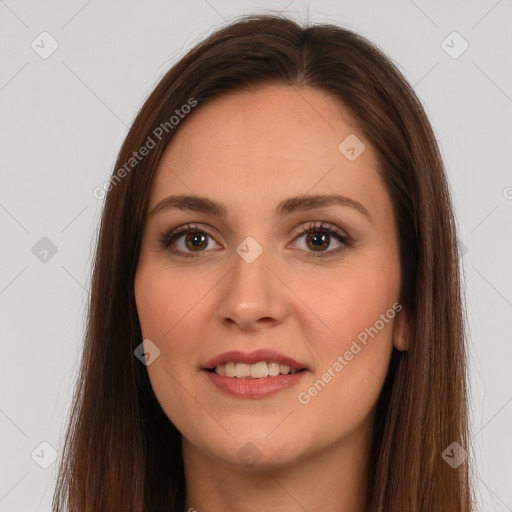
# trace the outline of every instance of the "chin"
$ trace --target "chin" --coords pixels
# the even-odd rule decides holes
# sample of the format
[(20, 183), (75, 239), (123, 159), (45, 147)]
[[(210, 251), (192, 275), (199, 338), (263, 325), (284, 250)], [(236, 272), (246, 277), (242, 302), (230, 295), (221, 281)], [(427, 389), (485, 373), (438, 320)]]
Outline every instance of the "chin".
[(227, 434), (220, 439), (209, 437), (193, 443), (189, 440), (194, 449), (207, 454), (212, 458), (238, 470), (257, 471), (267, 471), (279, 469), (296, 463), (303, 456), (303, 451), (299, 448), (301, 445), (300, 440), (292, 436), (284, 429), (281, 436), (276, 432), (268, 434), (271, 430), (266, 429), (265, 437), (249, 430), (243, 433), (232, 433), (232, 438)]

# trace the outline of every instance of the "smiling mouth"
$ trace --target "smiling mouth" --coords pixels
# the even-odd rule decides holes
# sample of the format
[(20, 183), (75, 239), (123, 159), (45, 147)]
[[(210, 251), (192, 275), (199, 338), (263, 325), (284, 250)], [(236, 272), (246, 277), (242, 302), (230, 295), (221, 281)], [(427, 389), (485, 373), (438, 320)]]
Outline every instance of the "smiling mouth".
[(254, 364), (231, 362), (220, 364), (213, 368), (208, 368), (207, 371), (211, 373), (215, 373), (220, 376), (225, 377), (229, 377), (241, 379), (260, 379), (270, 377), (276, 377), (280, 375), (292, 375), (304, 371), (306, 368), (293, 369), (289, 366), (273, 361), (261, 361)]

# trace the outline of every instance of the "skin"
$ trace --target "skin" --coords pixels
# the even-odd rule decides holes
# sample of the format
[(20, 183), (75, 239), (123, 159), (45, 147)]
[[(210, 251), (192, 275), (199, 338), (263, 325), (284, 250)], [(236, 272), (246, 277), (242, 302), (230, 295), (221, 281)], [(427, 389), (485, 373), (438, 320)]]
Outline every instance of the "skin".
[[(348, 349), (360, 333), (374, 324), (399, 298), (401, 278), (397, 230), (390, 198), (379, 175), (377, 155), (342, 104), (322, 92), (309, 88), (266, 86), (255, 91), (235, 93), (199, 106), (181, 125), (161, 159), (150, 194), (148, 211), (170, 194), (193, 194), (224, 203), (228, 212), (225, 218), (184, 210), (161, 211), (147, 220), (135, 281), (135, 298), (144, 339), (150, 339), (161, 351), (159, 356), (147, 367), (154, 392), (165, 413), (183, 434), (183, 454), (187, 485), (187, 507), (202, 511), (268, 510), (362, 511), (375, 406), (387, 371), (393, 346), (406, 351), (404, 310), (388, 322), (326, 386), (306, 404), (299, 403), (297, 394), (308, 390)], [(308, 370), (298, 385), (261, 399), (233, 397), (215, 388), (200, 368), (209, 359), (228, 350), (252, 351), (261, 348), (272, 348), (307, 365)], [(372, 218), (349, 206), (337, 205), (297, 212), (282, 218), (274, 216), (275, 205), (290, 196), (339, 193), (363, 204)], [(315, 221), (336, 225), (351, 237), (352, 243), (330, 257), (314, 259), (314, 246), (300, 230)], [(173, 248), (199, 256), (194, 259), (177, 256), (162, 247), (158, 239), (171, 230), (191, 222), (213, 234), (202, 252), (194, 252), (181, 236)], [(350, 161), (337, 149), (341, 141), (354, 132), (367, 148), (355, 161)], [(250, 265), (235, 250), (247, 236), (252, 236), (264, 250)], [(237, 455), (249, 441), (257, 447), (260, 459), (250, 468)], [(342, 244), (332, 235), (323, 252), (336, 250)]]

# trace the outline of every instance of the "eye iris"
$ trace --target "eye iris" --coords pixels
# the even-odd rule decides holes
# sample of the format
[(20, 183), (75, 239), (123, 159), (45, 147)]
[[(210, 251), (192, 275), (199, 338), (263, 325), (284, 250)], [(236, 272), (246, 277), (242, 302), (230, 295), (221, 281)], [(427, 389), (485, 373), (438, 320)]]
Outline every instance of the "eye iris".
[(199, 232), (191, 232), (187, 234), (185, 241), (187, 246), (190, 250), (195, 251), (205, 248), (207, 244), (207, 237), (203, 234)]
[[(327, 234), (311, 233), (307, 235), (307, 242), (309, 247), (316, 251), (327, 248), (329, 244), (330, 236)], [(309, 242), (313, 242), (313, 246), (309, 246)]]

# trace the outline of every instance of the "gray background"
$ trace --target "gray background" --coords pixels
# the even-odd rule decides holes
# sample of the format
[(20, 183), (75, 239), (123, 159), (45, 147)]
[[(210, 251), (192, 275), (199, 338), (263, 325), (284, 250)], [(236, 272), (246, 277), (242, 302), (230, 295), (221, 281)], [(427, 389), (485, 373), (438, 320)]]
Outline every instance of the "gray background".
[[(512, 315), (512, 236), (512, 180), (510, 147), (512, 140), (512, 0), (452, 2), (407, 0), (381, 2), (373, 1), (257, 1), (198, 0), (187, 2), (79, 1), (61, 2), (0, 0), (0, 167), (1, 171), (0, 208), (1, 229), (0, 302), (2, 313), (2, 337), (0, 419), (1, 466), (0, 473), (0, 511), (49, 511), (57, 466), (52, 463), (51, 445), (59, 452), (80, 355), (92, 252), (102, 204), (91, 192), (108, 178), (127, 129), (144, 98), (171, 64), (212, 29), (236, 15), (268, 9), (288, 11), (303, 19), (336, 23), (356, 30), (380, 46), (398, 65), (423, 102), (440, 143), (452, 188), (459, 228), (467, 293), (471, 362), (473, 439), (477, 464), (480, 510), (512, 511), (512, 387), (510, 374)], [(40, 33), (46, 30), (59, 46), (46, 60), (32, 49), (31, 44), (51, 50), (51, 40)], [(40, 253), (48, 242), (43, 237), (50, 239), (58, 252)], [(449, 35), (456, 30), (464, 40)], [(466, 40), (470, 47), (459, 55)]]

